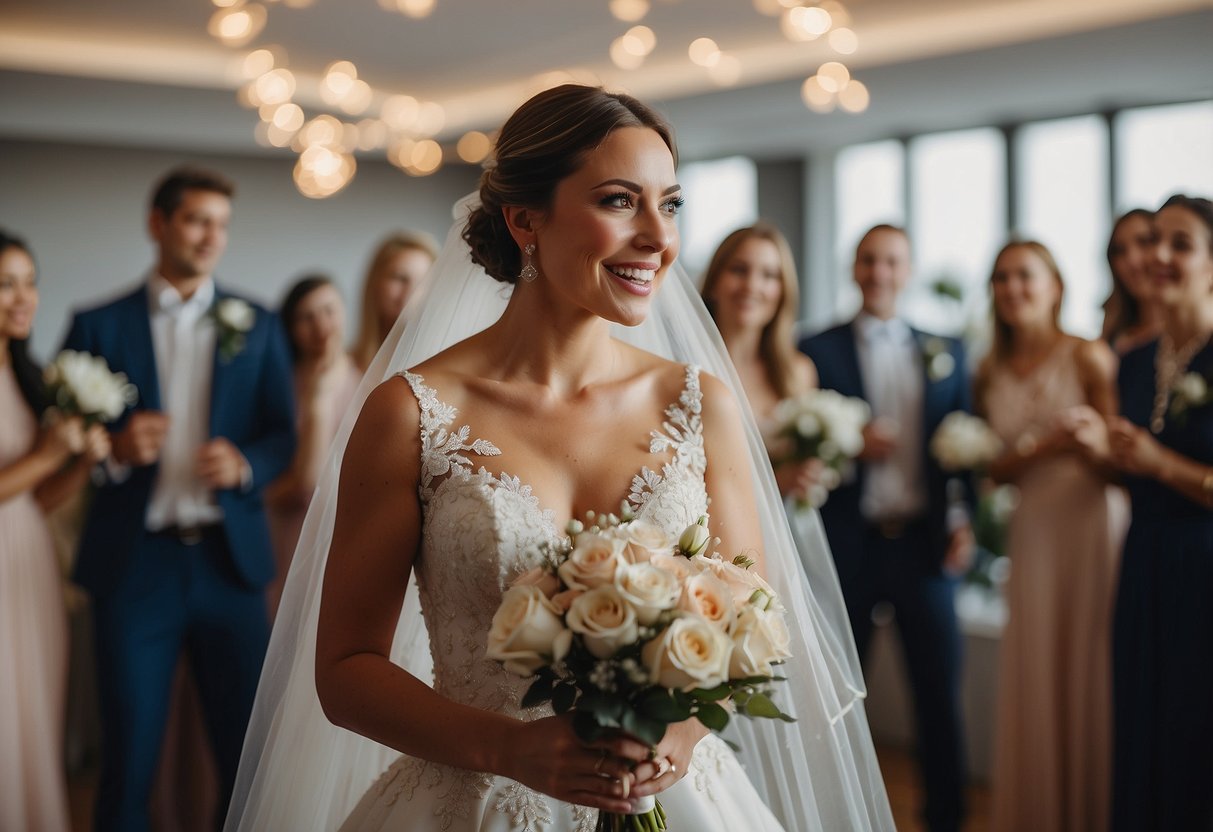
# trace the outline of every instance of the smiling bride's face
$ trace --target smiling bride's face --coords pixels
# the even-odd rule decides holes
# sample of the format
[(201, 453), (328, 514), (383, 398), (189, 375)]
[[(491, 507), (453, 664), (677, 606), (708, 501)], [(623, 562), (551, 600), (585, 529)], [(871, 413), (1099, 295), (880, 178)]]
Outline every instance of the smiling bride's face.
[(682, 201), (671, 152), (657, 131), (641, 127), (626, 127), (613, 130), (598, 148), (590, 152), (580, 168), (557, 184), (550, 208), (535, 224), (536, 264), (548, 291), (606, 320), (634, 327), (647, 317), (652, 299), (678, 253), (680, 243), (676, 217)]

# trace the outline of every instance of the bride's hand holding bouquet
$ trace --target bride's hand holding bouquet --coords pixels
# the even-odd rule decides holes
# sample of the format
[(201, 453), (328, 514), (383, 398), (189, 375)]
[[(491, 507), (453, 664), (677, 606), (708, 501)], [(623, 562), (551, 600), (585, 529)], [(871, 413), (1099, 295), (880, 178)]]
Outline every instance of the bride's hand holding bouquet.
[(687, 528), (676, 542), (653, 525), (632, 518), (625, 503), (621, 516), (591, 516), (589, 528), (574, 520), (566, 538), (542, 551), (544, 564), (519, 577), (505, 593), (490, 630), (487, 656), (517, 675), (536, 678), (521, 703), (527, 708), (549, 702), (557, 715), (571, 715), (568, 727), (585, 749), (580, 756), (553, 725), (538, 728), (545, 734), (555, 729), (553, 757), (576, 760), (585, 771), (583, 792), (601, 795), (605, 784), (610, 795), (629, 802), (629, 810), (600, 815), (599, 830), (658, 830), (666, 828), (662, 807), (645, 799), (669, 787), (686, 773), (694, 746), (708, 730), (723, 732), (732, 715), (787, 719), (769, 696), (775, 666), (788, 658), (788, 633), (777, 597), (744, 555), (729, 561), (709, 553), (710, 538), (705, 518)]

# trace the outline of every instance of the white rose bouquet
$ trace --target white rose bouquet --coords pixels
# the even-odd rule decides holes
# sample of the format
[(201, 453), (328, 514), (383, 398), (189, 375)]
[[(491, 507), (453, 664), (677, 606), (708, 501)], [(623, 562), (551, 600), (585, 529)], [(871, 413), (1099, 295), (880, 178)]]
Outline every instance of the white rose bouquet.
[[(588, 515), (589, 527), (574, 519), (560, 543), (542, 548), (543, 565), (519, 576), (506, 591), (489, 632), (487, 655), (515, 674), (536, 678), (521, 702), (524, 708), (550, 702), (555, 713), (572, 713), (574, 730), (583, 741), (592, 742), (610, 731), (624, 731), (656, 747), (670, 724), (696, 717), (712, 731), (723, 731), (733, 714), (790, 721), (769, 696), (777, 665), (791, 656), (783, 609), (769, 584), (749, 568), (754, 563), (743, 555), (729, 562), (709, 552), (710, 537), (705, 516), (674, 540), (657, 527), (635, 518), (625, 502), (620, 515)], [(637, 815), (600, 814), (597, 829), (606, 832), (652, 832), (666, 829), (664, 809), (653, 799)]]
[(985, 468), (1002, 452), (1003, 444), (1001, 439), (983, 419), (961, 411), (954, 411), (945, 417), (931, 439), (929, 448), (931, 453), (943, 469), (950, 472), (981, 469)]
[(128, 406), (133, 405), (137, 399), (137, 391), (134, 385), (129, 383), (125, 374), (112, 372), (104, 358), (83, 352), (64, 350), (44, 370), (43, 379), (54, 406), (65, 415), (82, 417), (86, 425), (111, 422), (119, 418)]
[(854, 460), (864, 448), (863, 430), (871, 419), (870, 406), (861, 399), (845, 396), (833, 390), (816, 389), (779, 402), (773, 411), (776, 424), (770, 439), (770, 450), (775, 463), (802, 462), (812, 459), (820, 459), (824, 466), (821, 480), (802, 503), (804, 507), (822, 506), (830, 491), (837, 487), (849, 472)]

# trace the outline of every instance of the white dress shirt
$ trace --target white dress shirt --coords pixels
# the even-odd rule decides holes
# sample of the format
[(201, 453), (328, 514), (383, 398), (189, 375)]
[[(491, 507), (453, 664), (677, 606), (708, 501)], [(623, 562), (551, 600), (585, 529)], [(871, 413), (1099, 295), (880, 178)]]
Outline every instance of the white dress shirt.
[(914, 334), (906, 323), (896, 318), (884, 321), (862, 312), (855, 321), (856, 346), (865, 391), (874, 419), (878, 419), (896, 433), (897, 443), (891, 455), (885, 461), (868, 463), (861, 501), (862, 515), (869, 520), (876, 521), (912, 518), (923, 513), (928, 506), (922, 445), (924, 394), (922, 357)]
[(224, 515), (211, 490), (199, 480), (197, 473), (197, 453), (209, 439), (209, 417), (213, 369), (217, 335), (214, 320), (209, 313), (215, 294), (214, 282), (209, 279), (186, 301), (165, 278), (155, 273), (149, 282), (151, 330), (161, 397), (161, 408), (168, 418), (168, 428), (160, 454), (158, 471), (153, 487), (145, 521), (147, 529), (154, 531), (173, 525), (186, 526), (202, 525), (220, 522)]

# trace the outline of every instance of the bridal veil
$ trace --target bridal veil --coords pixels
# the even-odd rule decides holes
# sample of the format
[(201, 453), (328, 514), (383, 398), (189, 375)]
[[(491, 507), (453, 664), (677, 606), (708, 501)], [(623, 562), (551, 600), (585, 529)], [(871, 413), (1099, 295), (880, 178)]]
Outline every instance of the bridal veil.
[[(815, 513), (791, 530), (759, 434), (727, 352), (691, 281), (676, 263), (666, 277), (645, 323), (633, 328), (616, 327), (615, 337), (675, 361), (695, 364), (726, 382), (742, 407), (769, 579), (788, 610), (793, 658), (779, 669), (788, 681), (775, 684), (777, 701), (797, 722), (734, 719), (725, 735), (740, 746), (739, 759), (762, 797), (789, 832), (894, 829), (862, 705), (864, 692), (860, 668), (826, 540)], [(316, 634), (323, 576), (335, 519), (338, 481), (344, 450), (363, 401), (377, 384), (490, 325), (503, 311), (512, 288), (489, 278), (473, 261), (461, 234), (468, 212), (478, 203), (474, 194), (455, 205), (453, 226), (431, 274), (428, 290), (407, 308), (366, 373), (335, 440), (310, 507), (285, 586), (244, 747), (238, 778), (225, 829), (229, 832), (293, 832), (336, 829), (370, 785), (400, 753), (330, 723), (322, 712), (314, 682)], [(392, 646), (392, 660), (426, 682), (433, 676), (428, 642), (415, 583), (408, 590)]]

